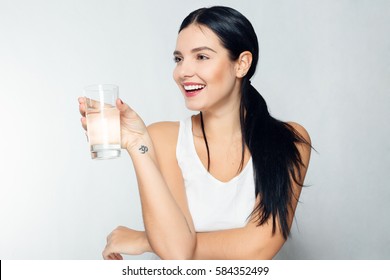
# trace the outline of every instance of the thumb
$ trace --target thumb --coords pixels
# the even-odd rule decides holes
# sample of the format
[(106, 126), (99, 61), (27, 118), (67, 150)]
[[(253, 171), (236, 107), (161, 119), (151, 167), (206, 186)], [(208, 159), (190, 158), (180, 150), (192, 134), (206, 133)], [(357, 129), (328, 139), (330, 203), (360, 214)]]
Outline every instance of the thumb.
[(130, 107), (119, 98), (116, 101), (116, 106), (121, 113), (126, 113), (126, 111), (130, 112), (133, 110)]

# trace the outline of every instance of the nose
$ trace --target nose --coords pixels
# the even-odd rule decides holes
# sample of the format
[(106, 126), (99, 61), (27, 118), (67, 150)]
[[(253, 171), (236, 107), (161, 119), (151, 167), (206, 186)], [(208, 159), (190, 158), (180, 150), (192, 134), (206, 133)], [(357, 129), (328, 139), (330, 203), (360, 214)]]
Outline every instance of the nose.
[(194, 63), (189, 60), (190, 59), (186, 60), (184, 59), (178, 63), (174, 71), (174, 77), (182, 80), (186, 78), (191, 77), (195, 75), (195, 67)]

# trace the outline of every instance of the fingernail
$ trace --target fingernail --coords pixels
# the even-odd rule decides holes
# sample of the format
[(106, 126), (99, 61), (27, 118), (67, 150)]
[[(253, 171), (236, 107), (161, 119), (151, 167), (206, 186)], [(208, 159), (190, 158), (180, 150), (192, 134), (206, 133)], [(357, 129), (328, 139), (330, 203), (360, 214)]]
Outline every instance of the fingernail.
[(123, 104), (124, 104), (122, 100), (120, 99), (119, 99), (122, 105)]

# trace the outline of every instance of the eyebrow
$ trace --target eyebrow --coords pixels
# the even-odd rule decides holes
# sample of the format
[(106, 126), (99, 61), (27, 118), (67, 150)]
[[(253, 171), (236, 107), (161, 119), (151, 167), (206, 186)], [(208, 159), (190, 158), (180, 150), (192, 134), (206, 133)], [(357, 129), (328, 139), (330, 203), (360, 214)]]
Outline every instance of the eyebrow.
[[(203, 47), (198, 47), (191, 50), (191, 53), (194, 53), (206, 50), (211, 51), (215, 53), (217, 53), (216, 51), (211, 48), (206, 46), (201, 46)], [(176, 49), (173, 53), (173, 55), (181, 55), (181, 52), (177, 50)]]

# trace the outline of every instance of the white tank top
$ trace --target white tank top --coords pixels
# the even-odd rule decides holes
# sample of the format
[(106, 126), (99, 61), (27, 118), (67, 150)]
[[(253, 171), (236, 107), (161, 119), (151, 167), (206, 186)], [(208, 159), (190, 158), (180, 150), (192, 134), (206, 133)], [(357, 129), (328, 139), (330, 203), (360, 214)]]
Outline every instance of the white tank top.
[(246, 224), (255, 204), (255, 189), (253, 173), (252, 157), (240, 173), (228, 182), (222, 182), (211, 175), (203, 165), (196, 152), (193, 139), (191, 116), (184, 121), (180, 121), (180, 125), (176, 153), (177, 159), (183, 175), (190, 213), (191, 213), (196, 231), (203, 232), (219, 230), (242, 227)]

